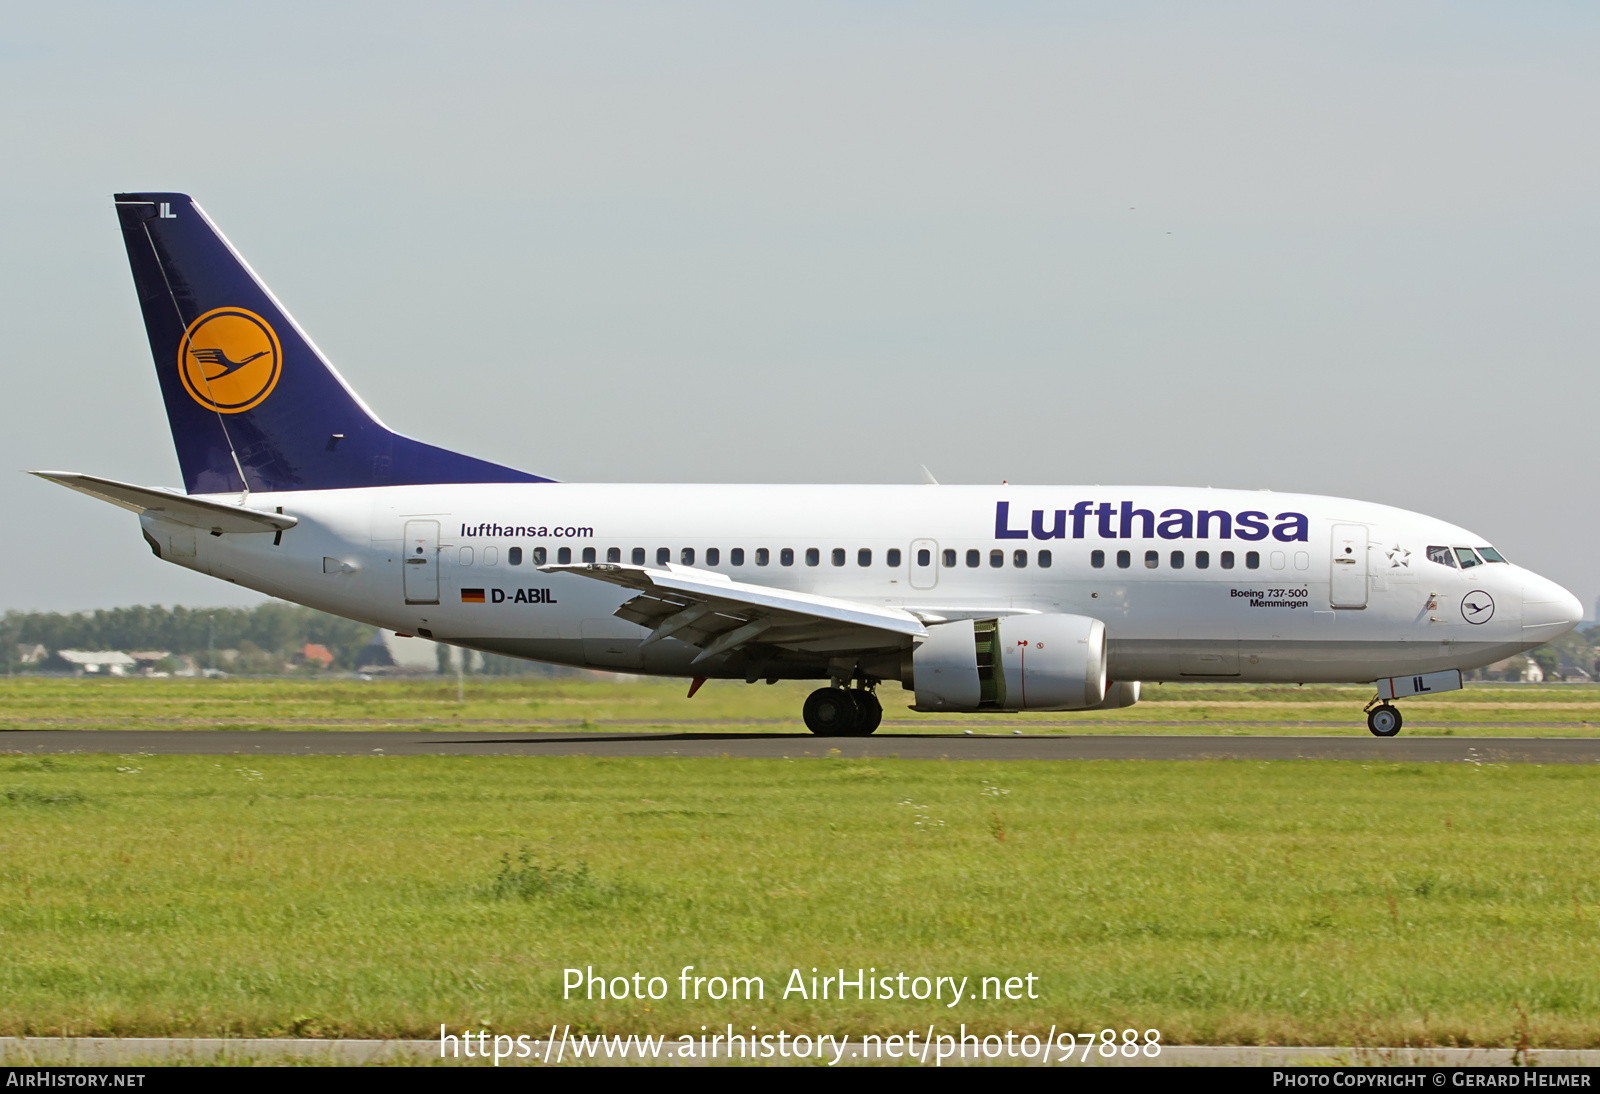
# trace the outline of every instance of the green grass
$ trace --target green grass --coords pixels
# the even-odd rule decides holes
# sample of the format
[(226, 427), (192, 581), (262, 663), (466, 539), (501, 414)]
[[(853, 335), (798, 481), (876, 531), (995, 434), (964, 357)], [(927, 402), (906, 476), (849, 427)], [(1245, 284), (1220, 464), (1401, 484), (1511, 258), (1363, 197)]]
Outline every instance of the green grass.
[[(301, 680), (214, 680), (58, 679), (21, 677), (0, 680), (0, 730), (54, 726), (85, 728), (391, 728), (448, 729), (467, 724), (569, 728), (639, 728), (718, 724), (750, 731), (800, 732), (799, 711), (814, 682), (786, 682), (773, 686), (712, 680), (690, 701), (683, 681), (468, 677), (461, 702), (454, 678), (361, 681), (348, 678)], [(885, 706), (885, 731), (939, 733), (1003, 722), (1034, 726), (1039, 733), (1365, 733), (1362, 709), (1373, 693), (1362, 687), (1183, 684), (1146, 686), (1141, 704), (1118, 711), (991, 716), (921, 714), (908, 710), (912, 694), (890, 683), (879, 690)], [(1473, 685), (1460, 692), (1402, 702), (1408, 735), (1593, 736), (1600, 725), (1600, 687), (1554, 684), (1541, 686)]]
[[(698, 1034), (701, 1024), (857, 1034), (960, 1024), (986, 1032), (1160, 1028), (1167, 1043), (1416, 1044), (1600, 1046), (1600, 886), (1591, 855), (1600, 834), (1600, 771), (1580, 766), (1206, 762), (1082, 763), (692, 759), (61, 756), (9, 756), (0, 768), (0, 1034), (436, 1036), (440, 1023), (541, 1036), (553, 1023), (578, 1029)], [(777, 999), (793, 968), (973, 977), (1037, 974), (1040, 1000), (967, 1004)], [(660, 1002), (562, 1000), (562, 969), (591, 966), (607, 975), (662, 975), (673, 996)], [(682, 965), (705, 975), (761, 975), (765, 1001), (684, 1003), (675, 998)]]

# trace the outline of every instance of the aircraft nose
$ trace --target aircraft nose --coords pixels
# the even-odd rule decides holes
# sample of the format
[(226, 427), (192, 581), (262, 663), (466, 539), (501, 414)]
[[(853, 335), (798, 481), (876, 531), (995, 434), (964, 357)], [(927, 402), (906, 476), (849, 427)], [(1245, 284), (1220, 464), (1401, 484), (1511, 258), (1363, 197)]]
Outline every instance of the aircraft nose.
[(1543, 642), (1558, 637), (1575, 627), (1583, 618), (1583, 605), (1573, 594), (1554, 582), (1536, 575), (1528, 575), (1523, 588), (1523, 631), (1525, 639)]

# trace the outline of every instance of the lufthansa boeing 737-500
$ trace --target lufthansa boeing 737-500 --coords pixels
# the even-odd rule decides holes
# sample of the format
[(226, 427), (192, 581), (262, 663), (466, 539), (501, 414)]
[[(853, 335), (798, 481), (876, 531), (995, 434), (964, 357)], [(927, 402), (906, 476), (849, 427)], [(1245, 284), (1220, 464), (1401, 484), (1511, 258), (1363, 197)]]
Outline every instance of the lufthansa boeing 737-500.
[(1346, 682), (1375, 684), (1367, 725), (1379, 737), (1401, 730), (1396, 699), (1458, 689), (1465, 671), (1538, 646), (1577, 625), (1582, 606), (1567, 590), (1511, 562), (1470, 530), (1388, 506), (1314, 495), (1172, 487), (1037, 486), (647, 485), (562, 483), (430, 445), (390, 431), (354, 393), (196, 203), (181, 193), (117, 194), (115, 204), (183, 477), (182, 493), (63, 471), (35, 474), (138, 513), (149, 549), (170, 563), (338, 615), (465, 648), (564, 665), (695, 679), (713, 679), (826, 681), (804, 703), (805, 725), (821, 736), (868, 735), (882, 719), (879, 685), (897, 680), (920, 712), (1086, 711), (1131, 705), (1143, 681)]

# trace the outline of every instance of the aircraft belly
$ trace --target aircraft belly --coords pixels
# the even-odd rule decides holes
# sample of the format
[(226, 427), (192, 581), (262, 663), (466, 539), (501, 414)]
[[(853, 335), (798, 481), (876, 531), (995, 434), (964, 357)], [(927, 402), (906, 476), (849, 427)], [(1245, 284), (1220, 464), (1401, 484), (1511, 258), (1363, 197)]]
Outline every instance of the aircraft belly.
[(1226, 644), (1166, 639), (1110, 639), (1108, 673), (1115, 680), (1176, 681), (1209, 677), (1240, 682), (1363, 683), (1383, 677), (1456, 668), (1468, 669), (1486, 665), (1525, 649), (1525, 644), (1500, 641), (1445, 641), (1275, 640), (1243, 639), (1237, 645), (1237, 675), (1195, 671), (1208, 650), (1224, 665), (1231, 653)]

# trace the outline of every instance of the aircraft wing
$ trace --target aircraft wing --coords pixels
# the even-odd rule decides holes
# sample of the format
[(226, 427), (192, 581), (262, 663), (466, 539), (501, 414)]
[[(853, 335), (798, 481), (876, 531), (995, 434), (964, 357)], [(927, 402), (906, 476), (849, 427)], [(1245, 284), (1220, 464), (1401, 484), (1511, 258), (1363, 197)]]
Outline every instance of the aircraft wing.
[(695, 663), (751, 642), (813, 652), (841, 652), (894, 648), (928, 633), (921, 619), (901, 609), (740, 583), (714, 572), (672, 565), (657, 569), (611, 562), (540, 566), (542, 572), (574, 574), (638, 591), (614, 613), (618, 617), (653, 629), (643, 642), (648, 645), (670, 636), (703, 648)]
[(202, 499), (162, 489), (143, 487), (76, 473), (38, 471), (31, 474), (140, 514), (148, 513), (173, 522), (219, 533), (248, 533), (282, 531), (295, 526), (299, 522), (297, 517)]

